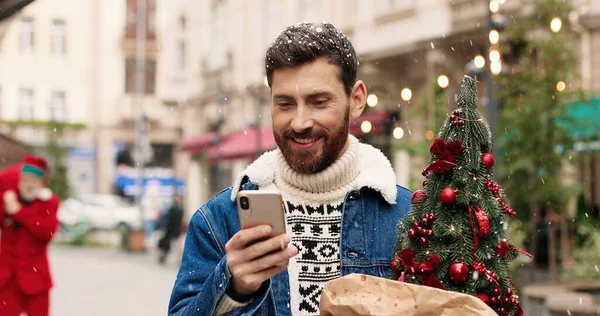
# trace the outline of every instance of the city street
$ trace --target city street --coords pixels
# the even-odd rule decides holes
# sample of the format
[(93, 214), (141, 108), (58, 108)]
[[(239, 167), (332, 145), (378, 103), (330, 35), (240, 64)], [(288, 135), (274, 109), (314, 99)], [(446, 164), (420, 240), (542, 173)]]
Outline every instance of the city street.
[(133, 254), (125, 253), (113, 248), (75, 248), (55, 245), (50, 248), (50, 256), (55, 285), (51, 295), (51, 316), (94, 316), (121, 315), (166, 316), (169, 297), (176, 276), (178, 258), (172, 257), (167, 265), (159, 266), (154, 256), (147, 254)]

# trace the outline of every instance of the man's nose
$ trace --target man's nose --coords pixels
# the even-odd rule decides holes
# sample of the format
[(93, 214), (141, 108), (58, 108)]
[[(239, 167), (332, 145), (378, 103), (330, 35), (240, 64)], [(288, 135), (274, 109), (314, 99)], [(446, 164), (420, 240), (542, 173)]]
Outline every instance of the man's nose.
[(298, 106), (297, 110), (293, 119), (291, 123), (291, 127), (293, 128), (295, 132), (300, 133), (304, 131), (313, 127), (313, 122), (312, 115), (311, 111), (304, 106)]

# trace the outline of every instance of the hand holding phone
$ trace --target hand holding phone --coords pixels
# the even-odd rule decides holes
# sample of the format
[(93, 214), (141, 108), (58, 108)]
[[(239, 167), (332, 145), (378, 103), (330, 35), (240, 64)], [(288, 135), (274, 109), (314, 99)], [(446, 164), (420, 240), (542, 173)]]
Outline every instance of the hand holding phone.
[(285, 234), (285, 220), (281, 196), (276, 193), (268, 193), (257, 191), (241, 191), (238, 195), (237, 200), (240, 223), (242, 229), (232, 237), (226, 245), (227, 264), (232, 275), (232, 288), (238, 295), (246, 296), (255, 293), (265, 281), (283, 271), (287, 268), (288, 261), (298, 253), (298, 249), (292, 245), (288, 246), (291, 238)]

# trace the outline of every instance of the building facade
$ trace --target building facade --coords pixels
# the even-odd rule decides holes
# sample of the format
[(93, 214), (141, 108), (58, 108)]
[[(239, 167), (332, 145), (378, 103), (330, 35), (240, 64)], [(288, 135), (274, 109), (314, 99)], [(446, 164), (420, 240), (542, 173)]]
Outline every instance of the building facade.
[(129, 183), (119, 188), (116, 182), (125, 183), (137, 176), (134, 160), (129, 150), (136, 142), (136, 121), (140, 115), (139, 109), (143, 107), (148, 127), (147, 140), (154, 154), (147, 166), (146, 178), (157, 177), (171, 183), (176, 176), (175, 146), (180, 137), (181, 116), (177, 110), (160, 102), (158, 97), (161, 57), (161, 34), (157, 26), (161, 23), (161, 1), (145, 0), (146, 32), (144, 82), (143, 93), (138, 97), (136, 84), (137, 22), (137, 0), (108, 1), (92, 0), (65, 0), (61, 1), (37, 0), (15, 16), (6, 28), (0, 51), (0, 114), (2, 130), (14, 138), (35, 147), (42, 147), (48, 142), (49, 132), (44, 126), (51, 121), (67, 127), (59, 142), (69, 153), (66, 163), (69, 168), (70, 180), (76, 194), (97, 192), (135, 194), (135, 185)]
[[(163, 101), (178, 105), (184, 114), (183, 140), (180, 144), (181, 160), (186, 167), (187, 211), (192, 212), (219, 190), (230, 185), (238, 173), (261, 152), (275, 147), (270, 134), (270, 102), (268, 89), (264, 84), (264, 53), (279, 31), (289, 25), (304, 21), (327, 21), (337, 26), (352, 40), (360, 60), (359, 78), (366, 82), (369, 93), (377, 96), (377, 102), (363, 114), (363, 118), (352, 124), (358, 137), (383, 149), (433, 138), (435, 122), (440, 121), (431, 103), (435, 93), (435, 82), (443, 78), (447, 79), (441, 99), (452, 105), (458, 82), (467, 71), (465, 67), (478, 55), (487, 55), (489, 0), (456, 0), (450, 1), (428, 0), (333, 0), (329, 1), (307, 0), (290, 1), (268, 0), (227, 1), (171, 1), (170, 26), (179, 25), (173, 21), (184, 20), (187, 28), (170, 29), (171, 41), (165, 44), (165, 51), (173, 65), (184, 65), (185, 69), (164, 78)], [(591, 67), (600, 60), (599, 35), (597, 24), (600, 4), (596, 1), (581, 0), (576, 5), (589, 36), (581, 40), (582, 76), (588, 78), (589, 90), (599, 91), (600, 67)], [(425, 162), (414, 157), (406, 150), (392, 150), (388, 154), (397, 173), (398, 183), (413, 188), (420, 184), (420, 168)], [(382, 133), (381, 125), (390, 117), (380, 113), (398, 113), (392, 123), (393, 133)], [(513, 13), (522, 4), (516, 0), (505, 0), (500, 10)], [(427, 103), (422, 113), (410, 117), (402, 114), (422, 103)], [(486, 104), (487, 86), (484, 78), (480, 90), (482, 104)], [(364, 120), (369, 120), (372, 127), (363, 129)], [(403, 129), (396, 133), (397, 126)]]

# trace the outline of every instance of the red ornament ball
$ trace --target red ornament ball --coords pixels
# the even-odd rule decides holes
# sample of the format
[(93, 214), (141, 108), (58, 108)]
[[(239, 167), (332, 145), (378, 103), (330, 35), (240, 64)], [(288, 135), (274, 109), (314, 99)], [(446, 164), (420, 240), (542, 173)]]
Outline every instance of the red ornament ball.
[(506, 308), (502, 307), (498, 309), (498, 314), (501, 316), (507, 315), (507, 313)]
[(499, 290), (501, 289), (496, 288), (492, 290), (492, 295), (497, 296), (499, 296), (501, 291)]
[(483, 293), (478, 293), (476, 296), (486, 304), (489, 304), (489, 296), (487, 294)]
[(484, 153), (482, 154), (481, 155), (481, 160), (483, 164), (486, 168), (490, 169), (494, 166), (495, 162), (494, 156), (488, 153)]
[(464, 263), (458, 262), (451, 264), (449, 268), (449, 277), (451, 281), (455, 284), (460, 285), (462, 285), (466, 283), (469, 277), (470, 271), (469, 267)]
[(454, 189), (448, 188), (446, 188), (442, 190), (440, 194), (440, 199), (444, 204), (449, 205), (454, 204), (456, 200), (456, 192)]
[(422, 189), (415, 191), (412, 195), (411, 200), (412, 204), (417, 204), (421, 203), (426, 196), (426, 191)]
[(505, 258), (508, 254), (510, 249), (510, 245), (504, 240), (500, 242), (496, 250), (498, 254), (501, 258)]
[(416, 237), (417, 235), (415, 230), (411, 229), (408, 232), (408, 237), (412, 239)]
[(512, 289), (507, 289), (506, 291), (506, 295), (508, 296), (512, 296), (514, 293)]
[(419, 244), (423, 246), (424, 246), (428, 245), (429, 241), (429, 240), (424, 237), (421, 237), (419, 240)]
[(489, 303), (493, 305), (497, 304), (498, 302), (497, 298), (496, 297), (492, 297), (489, 299)]

